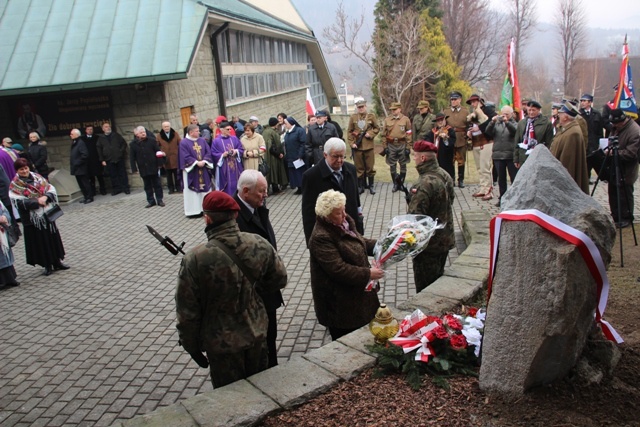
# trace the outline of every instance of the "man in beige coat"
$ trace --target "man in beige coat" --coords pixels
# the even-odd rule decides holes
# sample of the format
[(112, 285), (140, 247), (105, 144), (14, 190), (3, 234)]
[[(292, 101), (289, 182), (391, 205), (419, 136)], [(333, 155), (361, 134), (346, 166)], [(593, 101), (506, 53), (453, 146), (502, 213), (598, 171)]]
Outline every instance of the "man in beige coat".
[(586, 146), (580, 126), (576, 121), (577, 114), (575, 110), (569, 108), (564, 104), (558, 113), (558, 117), (561, 127), (551, 143), (551, 152), (562, 164), (567, 170), (578, 186), (587, 194), (589, 194), (589, 184), (586, 154)]

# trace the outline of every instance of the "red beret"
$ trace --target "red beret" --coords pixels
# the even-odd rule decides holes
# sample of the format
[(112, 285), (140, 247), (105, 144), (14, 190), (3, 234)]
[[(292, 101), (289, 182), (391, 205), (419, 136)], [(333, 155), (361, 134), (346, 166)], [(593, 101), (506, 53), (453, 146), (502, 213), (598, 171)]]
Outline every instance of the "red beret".
[(434, 144), (430, 142), (422, 140), (418, 140), (420, 141), (416, 141), (413, 145), (413, 150), (416, 152), (433, 152), (437, 153), (438, 149), (438, 147)]
[(236, 201), (228, 194), (220, 191), (212, 191), (206, 195), (203, 201), (203, 211), (208, 212), (239, 211), (240, 208)]
[(219, 124), (224, 121), (227, 121), (227, 118), (224, 116), (218, 116), (215, 121), (218, 125)]

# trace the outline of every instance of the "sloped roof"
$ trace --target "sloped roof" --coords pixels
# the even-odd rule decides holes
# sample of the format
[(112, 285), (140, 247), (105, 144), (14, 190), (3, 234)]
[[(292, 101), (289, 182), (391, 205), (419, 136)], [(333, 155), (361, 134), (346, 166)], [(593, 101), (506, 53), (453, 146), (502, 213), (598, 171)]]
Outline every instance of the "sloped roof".
[(57, 91), (186, 78), (207, 22), (208, 8), (193, 0), (5, 0), (0, 2), (0, 90), (0, 96)]

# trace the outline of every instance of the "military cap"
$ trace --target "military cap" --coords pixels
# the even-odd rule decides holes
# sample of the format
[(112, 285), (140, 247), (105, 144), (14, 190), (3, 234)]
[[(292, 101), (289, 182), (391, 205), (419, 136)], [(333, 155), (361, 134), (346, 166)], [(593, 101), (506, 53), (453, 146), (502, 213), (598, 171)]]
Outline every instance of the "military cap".
[(327, 113), (323, 110), (318, 110), (315, 115), (317, 117), (326, 117), (327, 115)]
[(272, 127), (278, 124), (278, 121), (276, 117), (270, 117), (268, 122), (270, 127)]
[(440, 112), (436, 114), (435, 119), (436, 121), (441, 119), (445, 119), (449, 117), (442, 112)]
[(259, 122), (259, 119), (255, 116), (250, 116), (249, 120), (250, 122), (253, 121)]
[(208, 212), (240, 211), (240, 208), (237, 203), (231, 196), (224, 192), (220, 191), (212, 191), (206, 195), (203, 201), (203, 211)]
[(11, 148), (17, 151), (24, 151), (24, 147), (20, 144), (18, 143), (11, 145)]
[(565, 103), (559, 110), (559, 113), (564, 113), (570, 115), (571, 117), (575, 117), (577, 116), (577, 112), (574, 109), (567, 105), (569, 103)]
[(418, 102), (417, 107), (418, 109), (423, 108), (429, 108), (430, 110), (430, 105), (429, 101), (423, 100), (422, 100)]
[(454, 91), (450, 93), (449, 98), (451, 99), (458, 98), (462, 98), (462, 94), (461, 93), (457, 91)]
[(397, 102), (392, 102), (390, 106), (390, 109), (393, 110), (397, 109), (402, 108), (402, 107), (401, 103)]
[(477, 94), (472, 94), (470, 98), (466, 101), (466, 104), (470, 105), (472, 101), (479, 101), (484, 104), (484, 99), (482, 98)]
[(360, 99), (355, 102), (356, 107), (357, 106), (361, 106), (366, 105), (366, 101), (364, 99)]
[(438, 149), (438, 147), (434, 144), (430, 142), (423, 140), (418, 140), (420, 141), (416, 141), (413, 145), (413, 150), (416, 152), (433, 152), (437, 153)]
[(581, 101), (584, 100), (588, 101), (593, 102), (593, 96), (589, 94), (583, 94), (580, 99)]
[(527, 103), (527, 107), (534, 107), (540, 109), (542, 108), (541, 104), (537, 101), (533, 100), (529, 100)]
[(620, 123), (624, 121), (627, 117), (623, 110), (619, 108), (617, 108), (610, 111), (609, 120), (612, 123)]
[(554, 103), (556, 102), (552, 103), (552, 107), (550, 108), (555, 109), (559, 109), (563, 106), (562, 105), (561, 103)]

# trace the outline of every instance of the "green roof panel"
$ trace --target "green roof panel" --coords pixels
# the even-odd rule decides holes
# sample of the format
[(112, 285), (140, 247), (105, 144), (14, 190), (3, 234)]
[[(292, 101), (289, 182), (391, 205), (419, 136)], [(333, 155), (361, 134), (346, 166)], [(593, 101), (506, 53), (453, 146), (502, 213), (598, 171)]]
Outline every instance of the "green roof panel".
[[(0, 0), (0, 57), (8, 59), (0, 62), (0, 96), (71, 89), (184, 78), (194, 58), (200, 36), (205, 27), (208, 14), (207, 7), (194, 0)], [(16, 27), (15, 22), (23, 23)]]

